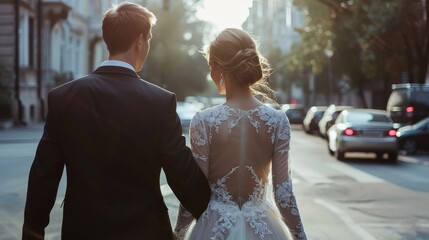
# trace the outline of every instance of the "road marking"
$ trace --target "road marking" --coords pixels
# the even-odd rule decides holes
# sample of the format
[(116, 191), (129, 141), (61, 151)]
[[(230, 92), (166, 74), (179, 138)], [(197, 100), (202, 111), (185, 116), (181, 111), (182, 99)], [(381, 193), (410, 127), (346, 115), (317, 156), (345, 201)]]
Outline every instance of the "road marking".
[(332, 168), (354, 179), (358, 182), (363, 183), (380, 183), (385, 182), (383, 179), (376, 177), (372, 175), (356, 169), (347, 165), (343, 163), (328, 163), (327, 165)]
[(295, 164), (292, 170), (292, 174), (295, 175), (295, 174), (300, 176), (304, 180), (313, 184), (322, 183), (332, 183), (333, 181), (327, 177), (321, 174), (310, 169), (309, 167), (301, 165)]
[(168, 196), (169, 195), (173, 194), (173, 191), (171, 189), (168, 184), (164, 184), (160, 186), (161, 192), (164, 197)]
[(429, 162), (422, 159), (418, 159), (418, 157), (401, 156), (399, 158), (400, 161), (413, 164), (419, 164), (426, 167), (429, 166)]
[(420, 161), (414, 158), (413, 158), (406, 156), (401, 156), (398, 158), (402, 161), (409, 163), (415, 164), (419, 164), (420, 162)]
[(320, 199), (315, 199), (314, 201), (328, 209), (338, 216), (346, 225), (362, 239), (367, 240), (375, 240), (377, 239), (373, 236), (363, 228), (357, 224), (354, 220), (343, 211), (339, 208), (331, 204), (324, 200)]

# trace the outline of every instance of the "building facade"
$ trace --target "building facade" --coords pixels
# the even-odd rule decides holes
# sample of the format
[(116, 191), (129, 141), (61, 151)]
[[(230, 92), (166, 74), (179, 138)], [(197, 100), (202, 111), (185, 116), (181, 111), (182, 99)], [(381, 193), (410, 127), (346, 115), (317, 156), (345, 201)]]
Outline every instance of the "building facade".
[[(243, 29), (253, 34), (259, 43), (261, 52), (267, 56), (271, 53), (280, 51), (283, 57), (289, 52), (293, 44), (300, 41), (300, 36), (296, 29), (303, 26), (305, 19), (303, 13), (294, 7), (293, 0), (253, 0), (252, 6), (249, 10), (249, 15), (247, 19), (243, 24)], [(278, 93), (277, 100), (280, 104), (294, 102), (303, 103), (304, 99), (304, 95), (303, 88), (294, 81), (289, 79), (291, 84), (289, 89), (283, 89), (279, 86), (282, 86), (281, 82), (286, 80), (281, 74), (272, 74), (272, 81), (275, 81), (279, 87), (275, 89)], [(286, 64), (282, 62), (279, 66), (273, 66), (274, 69), (284, 68)]]
[[(52, 88), (75, 78), (86, 75), (97, 67), (107, 56), (107, 50), (102, 40), (101, 29), (102, 15), (113, 5), (124, 1), (117, 0), (0, 0), (0, 128), (13, 123), (17, 125), (43, 121), (47, 112), (47, 94)], [(169, 7), (170, 0), (157, 1), (153, 0), (135, 0), (131, 2), (151, 7)]]
[(304, 25), (304, 16), (302, 12), (296, 9), (293, 5), (292, 0), (253, 0), (252, 6), (249, 10), (249, 15), (247, 19), (243, 24), (243, 29), (257, 36), (261, 46), (261, 51), (266, 53), (276, 48), (280, 49), (284, 54), (288, 53), (293, 43), (300, 41), (300, 35), (295, 31), (296, 28)]

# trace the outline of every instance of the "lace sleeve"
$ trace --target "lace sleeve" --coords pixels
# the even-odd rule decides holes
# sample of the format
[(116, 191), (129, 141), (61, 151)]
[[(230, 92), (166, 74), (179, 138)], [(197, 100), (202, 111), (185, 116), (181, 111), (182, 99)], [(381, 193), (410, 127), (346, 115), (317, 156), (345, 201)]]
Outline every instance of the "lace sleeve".
[(273, 187), (275, 200), (284, 221), (294, 236), (295, 239), (303, 240), (307, 239), (301, 220), (298, 208), (292, 187), (291, 171), (289, 165), (289, 154), (290, 132), (290, 125), (286, 116), (283, 112), (282, 115), (281, 120), (276, 132), (276, 139), (274, 149), (274, 154), (272, 164)]
[[(201, 117), (200, 113), (197, 113), (193, 118), (191, 122), (190, 129), (190, 140), (192, 152), (195, 159), (200, 168), (207, 178), (208, 176), (208, 139), (203, 119)], [(183, 239), (189, 227), (194, 219), (191, 213), (185, 209), (181, 204), (180, 206), (176, 226), (174, 231), (177, 239)]]
[(205, 176), (208, 177), (208, 158), (209, 152), (208, 148), (209, 146), (208, 137), (205, 126), (204, 120), (198, 112), (193, 118), (191, 122), (190, 129), (190, 135), (191, 149), (194, 157), (201, 170), (202, 170)]

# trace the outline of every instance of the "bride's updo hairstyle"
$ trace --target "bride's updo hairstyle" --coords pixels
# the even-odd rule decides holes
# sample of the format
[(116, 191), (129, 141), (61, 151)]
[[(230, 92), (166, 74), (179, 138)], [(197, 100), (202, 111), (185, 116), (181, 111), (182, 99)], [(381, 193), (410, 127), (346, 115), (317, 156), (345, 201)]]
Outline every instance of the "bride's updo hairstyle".
[(227, 28), (219, 33), (215, 39), (211, 43), (206, 52), (205, 56), (208, 61), (209, 65), (218, 69), (223, 72), (230, 74), (237, 83), (250, 86), (259, 81), (267, 79), (271, 71), (266, 59), (258, 52), (254, 39), (246, 32), (242, 30), (233, 28)]

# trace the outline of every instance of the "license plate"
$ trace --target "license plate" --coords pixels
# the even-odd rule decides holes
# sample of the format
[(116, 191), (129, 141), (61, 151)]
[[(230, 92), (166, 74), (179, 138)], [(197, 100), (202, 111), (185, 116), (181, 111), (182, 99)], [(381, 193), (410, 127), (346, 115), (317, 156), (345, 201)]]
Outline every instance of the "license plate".
[(383, 133), (382, 132), (374, 131), (367, 131), (363, 132), (364, 137), (365, 136), (372, 137), (381, 137)]

